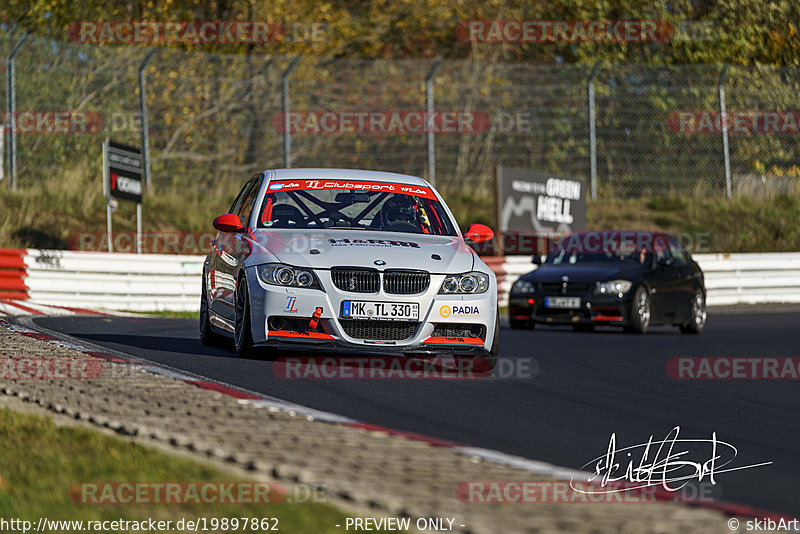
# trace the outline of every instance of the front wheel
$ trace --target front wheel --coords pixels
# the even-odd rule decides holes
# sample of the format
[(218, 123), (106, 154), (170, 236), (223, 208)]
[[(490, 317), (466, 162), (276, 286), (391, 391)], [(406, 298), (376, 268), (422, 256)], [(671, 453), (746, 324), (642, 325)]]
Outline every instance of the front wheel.
[(255, 349), (251, 331), (249, 291), (246, 276), (242, 275), (239, 279), (236, 287), (235, 310), (234, 346), (237, 356), (245, 358), (253, 356)]
[(639, 286), (636, 290), (631, 305), (631, 326), (629, 330), (635, 333), (644, 334), (647, 332), (650, 322), (651, 314), (651, 310), (649, 294), (647, 288), (643, 286)]
[(698, 289), (692, 299), (691, 306), (690, 320), (686, 323), (680, 326), (680, 330), (682, 333), (693, 334), (699, 334), (704, 330), (707, 319), (705, 297), (702, 290)]

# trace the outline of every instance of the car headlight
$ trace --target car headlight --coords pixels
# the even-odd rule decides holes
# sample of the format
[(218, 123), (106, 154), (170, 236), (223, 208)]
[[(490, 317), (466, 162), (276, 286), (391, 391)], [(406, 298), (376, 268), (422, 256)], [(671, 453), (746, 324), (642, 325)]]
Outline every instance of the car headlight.
[(520, 279), (515, 282), (512, 286), (511, 291), (513, 293), (518, 293), (527, 294), (535, 292), (535, 284), (527, 280)]
[(438, 294), (446, 294), (483, 293), (487, 291), (489, 287), (489, 276), (481, 272), (474, 271), (457, 275), (450, 275), (446, 277), (441, 286)]
[(289, 287), (296, 287), (314, 289), (321, 289), (321, 285), (312, 270), (281, 264), (265, 264), (259, 266), (257, 270), (259, 278), (266, 284)]
[(594, 290), (594, 294), (605, 295), (611, 295), (615, 294), (620, 295), (629, 291), (632, 286), (632, 282), (627, 280), (611, 280), (613, 281), (598, 282)]

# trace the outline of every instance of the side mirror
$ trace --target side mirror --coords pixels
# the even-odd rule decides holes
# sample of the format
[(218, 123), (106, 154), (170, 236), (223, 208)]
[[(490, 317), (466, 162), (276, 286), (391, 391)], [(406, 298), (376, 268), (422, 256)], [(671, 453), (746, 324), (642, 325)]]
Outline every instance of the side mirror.
[(493, 239), (494, 233), (490, 227), (482, 224), (473, 224), (468, 227), (466, 232), (464, 235), (465, 240), (469, 243), (475, 243), (487, 241)]
[(532, 263), (538, 266), (542, 265), (543, 262), (540, 254), (534, 254), (532, 258)]
[(240, 220), (238, 215), (229, 213), (217, 217), (213, 222), (214, 228), (222, 232), (233, 232), (231, 233), (241, 232), (245, 229)]

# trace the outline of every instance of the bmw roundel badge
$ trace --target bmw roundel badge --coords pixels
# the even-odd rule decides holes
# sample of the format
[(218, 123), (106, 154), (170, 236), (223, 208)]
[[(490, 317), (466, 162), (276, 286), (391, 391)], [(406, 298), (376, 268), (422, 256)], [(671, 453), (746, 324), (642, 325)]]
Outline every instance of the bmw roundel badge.
[(386, 264), (386, 261), (378, 259), (379, 260), (375, 260), (374, 263), (375, 265), (382, 266)]

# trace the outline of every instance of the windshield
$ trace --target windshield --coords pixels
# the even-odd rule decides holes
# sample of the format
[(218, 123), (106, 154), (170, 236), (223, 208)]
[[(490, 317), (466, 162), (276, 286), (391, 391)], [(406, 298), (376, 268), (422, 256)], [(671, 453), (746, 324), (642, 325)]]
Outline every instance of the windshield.
[(286, 180), (270, 182), (258, 223), (258, 228), (285, 229), (358, 229), (368, 231), (386, 231), (451, 236), (456, 235), (455, 228), (433, 191), (428, 187), (380, 182), (364, 182), (345, 180)]
[(658, 252), (665, 248), (660, 238), (647, 234), (616, 234), (588, 233), (586, 234), (573, 234), (563, 242), (557, 245), (547, 258), (546, 263), (554, 265), (570, 265), (592, 263), (651, 265), (654, 249)]
[(554, 265), (564, 265), (594, 263), (611, 263), (642, 264), (646, 265), (650, 263), (652, 257), (651, 253), (646, 251), (623, 253), (608, 252), (604, 253), (588, 253), (584, 252), (568, 251), (562, 249), (556, 253), (552, 253), (548, 258), (546, 263), (550, 263)]

